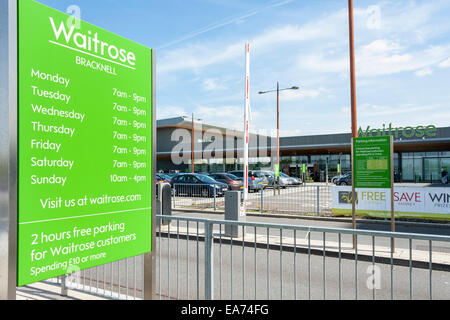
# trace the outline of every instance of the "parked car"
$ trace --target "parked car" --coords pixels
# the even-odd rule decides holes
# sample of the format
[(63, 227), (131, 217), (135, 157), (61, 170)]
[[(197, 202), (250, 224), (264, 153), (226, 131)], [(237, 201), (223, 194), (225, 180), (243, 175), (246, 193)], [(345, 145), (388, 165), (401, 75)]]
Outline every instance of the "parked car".
[(337, 185), (337, 183), (339, 180), (340, 179), (349, 175), (351, 175), (351, 172), (348, 172), (337, 176), (334, 176), (332, 179), (331, 177), (331, 182)]
[(303, 183), (302, 179), (300, 178), (295, 177), (291, 177), (284, 173), (280, 173), (280, 178), (283, 179), (288, 179), (289, 181), (289, 185), (294, 186), (302, 185)]
[(173, 191), (175, 196), (182, 195), (192, 196), (213, 197), (214, 195), (219, 196), (224, 196), (224, 193), (228, 190), (228, 186), (226, 184), (219, 182), (208, 176), (199, 174), (179, 174), (173, 178), (170, 182)]
[(259, 170), (250, 170), (249, 172), (249, 176), (253, 176), (262, 180), (263, 188), (264, 189), (268, 187), (269, 185), (269, 181), (265, 174), (261, 171)]
[(181, 173), (168, 173), (167, 176), (168, 176), (172, 179), (176, 176), (180, 174)]
[[(269, 187), (274, 187), (274, 185), (276, 182), (274, 172), (270, 171), (262, 171), (264, 175), (265, 174), (269, 181)], [(279, 179), (280, 187), (284, 189), (289, 185), (289, 180), (285, 179), (285, 178), (280, 176), (280, 181)]]
[[(248, 180), (248, 191), (250, 192), (255, 191), (255, 192), (259, 191), (264, 188), (263, 180), (260, 178), (254, 175), (250, 174), (251, 171), (249, 171)], [(242, 181), (243, 181), (244, 172), (241, 170), (236, 170), (238, 171), (234, 171), (228, 172), (231, 174), (237, 177)]]
[(339, 179), (344, 176), (350, 173), (348, 172), (346, 173), (332, 177), (330, 181), (332, 183), (336, 184), (336, 183), (338, 180)]
[(342, 176), (336, 181), (336, 185), (341, 186), (345, 186), (352, 185), (352, 177), (351, 173), (348, 173)]
[(208, 175), (210, 176), (210, 177), (219, 182), (227, 184), (229, 190), (238, 191), (242, 190), (243, 188), (243, 181), (234, 175), (229, 173), (213, 173)]
[(169, 175), (162, 173), (157, 173), (156, 176), (156, 181), (157, 183), (162, 182), (170, 182), (171, 178), (172, 179)]

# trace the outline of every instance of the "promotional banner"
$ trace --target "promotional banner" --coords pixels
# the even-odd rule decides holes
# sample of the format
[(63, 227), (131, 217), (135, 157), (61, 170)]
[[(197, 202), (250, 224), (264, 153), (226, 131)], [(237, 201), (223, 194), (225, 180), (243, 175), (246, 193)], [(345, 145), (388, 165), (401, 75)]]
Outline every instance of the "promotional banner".
[(20, 286), (137, 255), (151, 251), (152, 159), (152, 50), (31, 0), (18, 0), (18, 9), (18, 201), (18, 286)]
[[(433, 219), (450, 220), (450, 192), (448, 188), (416, 187), (394, 187), (394, 209), (396, 218), (414, 218)], [(369, 216), (385, 218), (390, 218), (391, 213), (390, 208), (390, 189), (376, 189), (356, 188), (356, 214), (362, 216)], [(332, 187), (332, 213), (335, 215), (352, 215), (352, 188), (347, 186)]]

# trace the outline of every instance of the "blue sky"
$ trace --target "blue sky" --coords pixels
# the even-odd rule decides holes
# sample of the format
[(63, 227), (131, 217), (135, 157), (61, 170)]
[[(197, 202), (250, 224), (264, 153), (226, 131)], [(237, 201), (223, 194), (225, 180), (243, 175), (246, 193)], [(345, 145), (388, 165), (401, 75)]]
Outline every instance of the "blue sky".
[[(347, 0), (168, 0), (164, 1), (148, 0), (40, 0), (40, 2), (62, 11), (72, 4), (80, 6), (82, 19), (122, 36), (156, 49), (157, 91), (157, 119), (193, 114), (207, 123), (238, 129), (243, 129), (245, 63), (244, 48), (247, 41), (251, 44), (251, 85), (252, 131), (270, 133), (276, 126), (276, 94), (257, 95), (259, 91), (275, 89), (278, 80), (281, 87), (300, 86), (300, 91), (283, 91), (280, 99), (282, 136), (338, 133), (350, 132), (350, 102)], [(418, 1), (404, 0), (378, 1), (357, 0), (355, 4), (358, 126), (380, 128), (384, 123), (396, 126), (423, 125), (450, 126), (450, 19), (450, 0)]]

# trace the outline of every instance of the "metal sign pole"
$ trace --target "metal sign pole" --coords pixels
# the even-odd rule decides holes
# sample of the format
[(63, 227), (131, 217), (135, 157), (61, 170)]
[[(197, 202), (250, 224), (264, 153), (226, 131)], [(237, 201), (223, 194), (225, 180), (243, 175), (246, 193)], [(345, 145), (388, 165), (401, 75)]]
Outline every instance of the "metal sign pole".
[[(349, 41), (350, 63), (350, 73), (351, 95), (351, 111), (352, 133), (352, 138), (357, 138), (358, 137), (357, 128), (357, 121), (356, 98), (356, 83), (355, 60), (355, 45), (354, 28), (353, 5), (353, 0), (348, 0), (349, 29)], [(354, 184), (354, 175), (355, 177), (353, 146), (353, 139), (352, 140), (352, 200), (352, 219), (353, 229), (356, 229), (355, 212), (355, 197), (356, 199)], [(353, 240), (354, 248), (356, 243), (354, 235)]]
[[(144, 275), (143, 292), (144, 300), (156, 300), (156, 251), (155, 253), (156, 245), (156, 208), (157, 204), (156, 199), (156, 191), (154, 188), (155, 184), (152, 182), (152, 202), (151, 207), (152, 212), (151, 217), (152, 221), (151, 228), (151, 252), (144, 255), (144, 269), (143, 271)], [(157, 134), (156, 125), (156, 92), (155, 77), (156, 73), (155, 66), (155, 51), (152, 49), (152, 127), (152, 181), (156, 176), (156, 151), (157, 145), (156, 132)], [(162, 198), (162, 193), (160, 190), (159, 196)]]
[(17, 249), (17, 0), (0, 0), (0, 300), (16, 300)]
[[(351, 141), (351, 158), (352, 164), (351, 162), (352, 172), (352, 190), (351, 194), (352, 204), (352, 227), (355, 231), (356, 229), (356, 200), (357, 196), (355, 191), (355, 173), (354, 152), (354, 138), (352, 138)], [(354, 234), (353, 236), (353, 248), (355, 248), (356, 244), (356, 240)]]
[[(395, 222), (394, 201), (394, 149), (393, 136), (391, 136), (390, 139), (390, 162), (391, 190), (391, 199), (390, 203), (391, 211), (391, 232), (395, 232)], [(391, 239), (392, 250), (393, 254), (395, 251), (395, 239), (393, 238)]]

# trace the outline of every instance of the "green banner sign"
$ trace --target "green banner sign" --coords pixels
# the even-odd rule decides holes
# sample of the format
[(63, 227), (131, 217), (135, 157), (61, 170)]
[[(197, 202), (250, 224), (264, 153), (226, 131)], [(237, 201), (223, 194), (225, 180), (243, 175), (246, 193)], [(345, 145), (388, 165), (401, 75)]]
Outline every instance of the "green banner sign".
[(302, 164), (302, 170), (303, 174), (306, 174), (306, 164)]
[(152, 53), (150, 49), (82, 21), (75, 21), (65, 14), (30, 0), (19, 0), (18, 5), (18, 110), (18, 286), (142, 254), (151, 251), (152, 161)]
[(367, 138), (353, 138), (353, 156), (355, 188), (391, 188), (391, 137), (371, 137)]
[(277, 179), (280, 175), (279, 165), (277, 164), (275, 164), (274, 167), (274, 174)]

